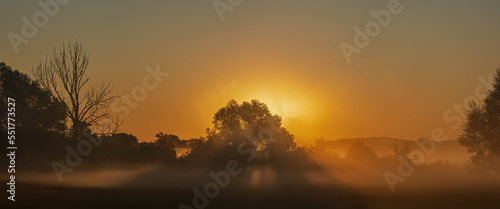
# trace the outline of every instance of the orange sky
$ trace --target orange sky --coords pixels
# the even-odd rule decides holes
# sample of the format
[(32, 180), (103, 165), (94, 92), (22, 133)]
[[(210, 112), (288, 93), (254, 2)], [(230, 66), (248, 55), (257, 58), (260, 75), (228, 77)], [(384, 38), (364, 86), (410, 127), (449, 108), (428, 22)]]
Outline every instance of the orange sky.
[(435, 128), (442, 128), (450, 139), (456, 138), (460, 130), (451, 128), (454, 123), (443, 121), (443, 113), (455, 104), (462, 104), (465, 98), (475, 94), (479, 76), (485, 77), (499, 67), (500, 30), (498, 26), (500, 1), (475, 2), (462, 0), (400, 2), (405, 8), (400, 14), (393, 16), (389, 26), (383, 29), (360, 54), (353, 55), (351, 64), (347, 63), (339, 47), (340, 42), (352, 43), (356, 26), (361, 27), (373, 19), (369, 11), (387, 9), (387, 1), (313, 1), (279, 0), (274, 1), (245, 1), (231, 12), (225, 13), (225, 20), (221, 22), (210, 1), (200, 2), (174, 1), (167, 2), (149, 1), (119, 1), (101, 2), (73, 1), (60, 7), (58, 13), (48, 21), (27, 44), (21, 44), (16, 55), (6, 35), (10, 32), (21, 34), (22, 16), (31, 17), (42, 8), (34, 2), (10, 2), (8, 6), (0, 8), (1, 26), (4, 35), (0, 42), (1, 49), (0, 60), (23, 72), (29, 73), (33, 65), (54, 47), (78, 38), (90, 55), (89, 75), (94, 79), (111, 81), (115, 85), (115, 94), (128, 93), (137, 85), (142, 85), (142, 78), (147, 74), (146, 67), (160, 65), (161, 71), (170, 73), (158, 87), (148, 92), (145, 100), (140, 102), (137, 108), (132, 109), (121, 130), (135, 135), (141, 140), (154, 140), (154, 134), (160, 131), (175, 134), (185, 138), (201, 136), (210, 125), (213, 114), (232, 98), (239, 102), (256, 98), (268, 104), (272, 111), (283, 116), (285, 126), (296, 135), (300, 144), (308, 143), (321, 136), (331, 139), (351, 137), (385, 136), (409, 139), (429, 137)]

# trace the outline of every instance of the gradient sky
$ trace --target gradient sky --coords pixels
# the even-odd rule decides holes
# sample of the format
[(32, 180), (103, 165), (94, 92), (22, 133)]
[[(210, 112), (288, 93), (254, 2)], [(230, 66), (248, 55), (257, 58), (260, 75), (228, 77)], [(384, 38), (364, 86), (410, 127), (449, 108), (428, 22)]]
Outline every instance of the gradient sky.
[(386, 9), (388, 0), (367, 1), (353, 0), (277, 0), (265, 1), (245, 0), (231, 12), (225, 14), (225, 20), (221, 22), (210, 0), (198, 1), (74, 1), (60, 7), (60, 11), (27, 43), (19, 45), (19, 53), (15, 54), (7, 37), (9, 31), (21, 35), (22, 17), (32, 18), (35, 13), (41, 10), (36, 1), (1, 1), (0, 6), (0, 26), (2, 33), (0, 59), (14, 68), (30, 74), (32, 66), (55, 47), (72, 40), (79, 39), (90, 54), (89, 76), (95, 80), (110, 80), (114, 85), (116, 94), (129, 93), (136, 86), (142, 84), (142, 79), (147, 73), (145, 67), (160, 65), (161, 70), (171, 74), (155, 89), (148, 92), (147, 98), (131, 111), (121, 130), (135, 135), (141, 140), (154, 140), (154, 134), (160, 131), (178, 135), (182, 138), (201, 137), (210, 125), (214, 113), (232, 98), (239, 102), (256, 98), (268, 104), (272, 111), (281, 115), (287, 128), (296, 135), (299, 143), (308, 143), (321, 136), (330, 139), (357, 137), (384, 136), (411, 139), (430, 136), (434, 128), (442, 128), (451, 140), (456, 138), (460, 130), (451, 128), (454, 123), (443, 121), (443, 113), (455, 104), (462, 104), (465, 98), (475, 94), (479, 76), (485, 77), (499, 67), (500, 38), (500, 0), (471, 1), (461, 0), (414, 1), (402, 0), (403, 12), (393, 16), (389, 26), (383, 29), (360, 54), (353, 55), (351, 64), (347, 63), (339, 47), (340, 42), (353, 43), (355, 26), (362, 27), (373, 19), (369, 11)]

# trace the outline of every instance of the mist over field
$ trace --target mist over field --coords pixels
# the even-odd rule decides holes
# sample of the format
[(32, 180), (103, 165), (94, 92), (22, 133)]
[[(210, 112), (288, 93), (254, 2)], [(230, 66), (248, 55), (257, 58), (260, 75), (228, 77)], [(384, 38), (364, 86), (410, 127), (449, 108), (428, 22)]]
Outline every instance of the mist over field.
[[(43, 190), (43, 201), (63, 201), (67, 205), (78, 208), (82, 205), (70, 203), (85, 197), (88, 205), (112, 205), (116, 204), (109, 196), (120, 199), (120, 207), (135, 208), (134, 202), (143, 205), (173, 207), (179, 204), (194, 205), (193, 200), (196, 196), (192, 189), (197, 189), (202, 192), (207, 184), (219, 181), (217, 197), (208, 200), (208, 208), (256, 207), (262, 204), (300, 208), (311, 206), (339, 208), (376, 208), (380, 207), (393, 208), (416, 208), (434, 206), (428, 203), (439, 196), (440, 204), (457, 208), (486, 207), (498, 204), (497, 196), (500, 192), (500, 183), (494, 179), (471, 175), (467, 168), (467, 162), (458, 157), (467, 155), (463, 147), (457, 147), (454, 141), (436, 143), (436, 157), (430, 156), (418, 165), (408, 164), (415, 170), (401, 182), (395, 182), (393, 192), (384, 174), (390, 172), (403, 176), (400, 172), (401, 161), (396, 159), (390, 148), (384, 148), (381, 143), (377, 143), (380, 149), (374, 149), (376, 156), (371, 155), (370, 152), (353, 154), (357, 142), (362, 142), (359, 148), (376, 146), (369, 142), (382, 138), (365, 138), (363, 139), (346, 139), (334, 141), (322, 140), (316, 141), (338, 146), (337, 153), (327, 144), (323, 147), (311, 146), (299, 159), (274, 161), (257, 160), (249, 163), (238, 158), (242, 171), (234, 176), (230, 174), (227, 180), (219, 174), (226, 171), (226, 163), (236, 159), (230, 159), (207, 165), (188, 166), (186, 161), (171, 165), (161, 163), (153, 164), (144, 164), (110, 163), (98, 166), (87, 166), (83, 164), (71, 173), (66, 173), (62, 182), (58, 181), (54, 172), (48, 171), (23, 172), (18, 178), (18, 183), (27, 195), (20, 197), (18, 201), (29, 202)], [(404, 141), (386, 138), (390, 146)], [(344, 154), (339, 154), (343, 148), (342, 143), (349, 143)], [(258, 153), (257, 158), (266, 158)], [(444, 193), (447, 198), (441, 198)]]
[(141, 0), (99, 1), (67, 0), (3, 1), (0, 6), (0, 133), (3, 143), (0, 153), (1, 208), (108, 209), (164, 208), (187, 209), (263, 208), (310, 209), (351, 208), (369, 209), (416, 208), (440, 209), (447, 208), (500, 209), (500, 26), (500, 1), (441, 0), (436, 1), (388, 0), (371, 1), (325, 0), (213, 0), (205, 1)]

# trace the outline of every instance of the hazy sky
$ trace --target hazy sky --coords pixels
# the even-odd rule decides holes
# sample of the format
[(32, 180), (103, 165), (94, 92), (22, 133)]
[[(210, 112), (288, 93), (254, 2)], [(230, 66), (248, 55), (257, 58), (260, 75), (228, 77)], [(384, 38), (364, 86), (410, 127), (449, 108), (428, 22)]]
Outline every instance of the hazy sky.
[(374, 20), (369, 11), (387, 9), (389, 0), (260, 0), (245, 0), (224, 15), (224, 21), (220, 20), (211, 0), (195, 1), (81, 1), (73, 0), (59, 8), (58, 12), (48, 20), (26, 44), (20, 44), (16, 55), (7, 36), (9, 31), (22, 36), (23, 16), (30, 20), (42, 9), (36, 1), (1, 1), (0, 6), (0, 27), (2, 32), (0, 60), (23, 72), (30, 73), (32, 66), (55, 47), (72, 40), (79, 39), (90, 54), (89, 76), (95, 80), (110, 80), (114, 85), (116, 94), (129, 94), (134, 87), (142, 84), (143, 77), (147, 75), (146, 67), (159, 65), (161, 70), (170, 73), (158, 87), (147, 92), (147, 98), (131, 110), (121, 130), (135, 135), (141, 140), (154, 140), (154, 134), (160, 131), (175, 134), (185, 138), (201, 136), (210, 125), (214, 113), (233, 98), (239, 102), (256, 98), (268, 104), (272, 111), (283, 116), (285, 125), (302, 144), (321, 136), (331, 139), (354, 137), (385, 136), (412, 139), (430, 137), (433, 129), (440, 128), (453, 140), (460, 131), (452, 127), (458, 120), (450, 120), (457, 113), (450, 113), (448, 122), (443, 119), (443, 114), (455, 104), (462, 104), (467, 97), (475, 95), (476, 87), (481, 84), (477, 76), (485, 77), (499, 67), (500, 47), (500, 0), (469, 1), (455, 0), (401, 0), (402, 13), (393, 15), (388, 26), (383, 28), (360, 53), (352, 55), (352, 62), (348, 64), (338, 45), (342, 42), (354, 45), (355, 27), (364, 28), (367, 23)]

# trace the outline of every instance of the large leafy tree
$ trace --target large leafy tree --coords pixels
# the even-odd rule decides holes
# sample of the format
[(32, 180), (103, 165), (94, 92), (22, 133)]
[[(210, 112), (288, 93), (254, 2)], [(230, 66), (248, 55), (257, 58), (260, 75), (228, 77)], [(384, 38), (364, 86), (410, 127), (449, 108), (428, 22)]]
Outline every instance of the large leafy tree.
[[(29, 78), (28, 75), (13, 69), (2, 62), (0, 66), (0, 134), (3, 139), (7, 139), (7, 103), (9, 97), (15, 100), (15, 139), (11, 145), (21, 147), (23, 151), (16, 154), (16, 159), (23, 165), (23, 169), (36, 168), (42, 168), (46, 165), (45, 161), (59, 159), (64, 156), (62, 152), (67, 142), (63, 136), (63, 134), (66, 129), (65, 114), (59, 109), (55, 100), (34, 81)], [(6, 160), (9, 158), (2, 158)]]
[(7, 97), (15, 98), (16, 108), (16, 114), (15, 116), (17, 128), (38, 129), (61, 132), (65, 129), (65, 115), (58, 107), (57, 103), (49, 93), (41, 88), (36, 82), (31, 79), (25, 74), (11, 68), (11, 67), (2, 62), (0, 65), (0, 109), (2, 117), (0, 119), (2, 131), (6, 130), (7, 109), (6, 107)]
[(500, 174), (500, 69), (497, 69), (493, 85), (493, 89), (488, 92), (483, 104), (472, 103), (467, 113), (467, 121), (464, 126), (462, 135), (460, 136), (459, 141), (462, 145), (467, 147), (469, 152), (472, 154), (471, 159), (472, 165), (474, 169), (483, 173), (493, 173)]
[[(230, 100), (226, 105), (218, 110), (215, 114), (212, 121), (213, 127), (207, 129), (207, 136), (202, 138), (189, 140), (187, 143), (192, 149), (181, 159), (197, 161), (204, 164), (207, 163), (217, 165), (230, 159), (244, 159), (257, 153), (264, 153), (259, 156), (263, 159), (276, 160), (285, 153), (295, 150), (296, 146), (293, 135), (288, 132), (281, 124), (281, 117), (271, 113), (266, 104), (257, 100), (247, 101), (239, 104), (234, 100)], [(246, 154), (242, 154), (241, 149), (244, 149)], [(246, 152), (252, 149), (252, 153)]]
[(213, 119), (213, 128), (207, 130), (209, 140), (220, 140), (230, 145), (238, 145), (242, 143), (242, 141), (250, 139), (257, 146), (258, 150), (273, 149), (278, 149), (282, 151), (286, 151), (294, 149), (296, 145), (294, 141), (294, 136), (288, 132), (285, 128), (281, 126), (281, 117), (271, 113), (266, 104), (257, 100), (253, 100), (249, 102), (246, 101), (239, 105), (235, 100), (230, 100), (227, 105), (217, 111)]

